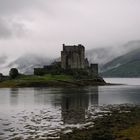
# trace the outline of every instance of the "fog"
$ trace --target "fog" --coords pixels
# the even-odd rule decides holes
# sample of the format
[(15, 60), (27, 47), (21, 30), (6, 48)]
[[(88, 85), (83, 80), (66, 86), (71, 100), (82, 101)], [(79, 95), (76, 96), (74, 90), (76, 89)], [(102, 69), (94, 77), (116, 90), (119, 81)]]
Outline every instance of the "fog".
[(138, 0), (104, 0), (106, 1), (100, 0), (0, 0), (0, 56), (8, 56), (11, 60), (20, 56), (27, 53), (37, 54), (44, 55), (47, 57), (60, 57), (60, 52), (63, 43), (68, 44), (83, 44), (86, 48), (86, 50), (102, 47), (119, 47), (123, 44), (129, 41), (134, 40), (140, 40), (140, 31), (139, 27), (140, 23), (140, 7), (139, 9), (140, 1)]

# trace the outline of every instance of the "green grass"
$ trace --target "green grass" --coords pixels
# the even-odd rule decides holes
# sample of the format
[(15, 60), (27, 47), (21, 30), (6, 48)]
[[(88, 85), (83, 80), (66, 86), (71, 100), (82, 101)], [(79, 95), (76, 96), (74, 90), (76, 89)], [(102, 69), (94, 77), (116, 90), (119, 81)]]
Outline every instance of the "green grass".
[(72, 76), (62, 74), (60, 75), (54, 75), (49, 74), (42, 76), (28, 75), (22, 75), (15, 79), (16, 80), (29, 80), (34, 81), (32, 80), (36, 81), (40, 81), (39, 80), (43, 81), (56, 80), (72, 80), (73, 79)]
[(17, 78), (0, 82), (0, 88), (6, 88), (10, 87), (8, 88), (23, 87), (40, 87), (59, 86), (63, 87), (67, 86), (71, 87), (69, 86), (80, 86), (97, 85), (105, 85), (105, 82), (101, 80), (102, 81), (98, 81), (96, 78), (90, 81), (90, 79), (86, 81), (87, 80), (80, 80), (82, 81), (77, 80), (72, 76), (64, 74), (56, 75), (55, 75), (48, 74), (43, 76), (29, 75), (19, 75)]
[(131, 140), (140, 140), (140, 123), (135, 124), (137, 125), (132, 126), (120, 131), (117, 135), (118, 139), (117, 137), (116, 140), (122, 140), (126, 139)]
[(55, 85), (55, 84), (57, 80), (68, 81), (73, 80), (73, 77), (68, 75), (60, 74), (62, 75), (54, 75), (48, 74), (43, 76), (27, 75), (21, 75), (19, 76), (15, 79), (7, 80), (0, 83), (0, 87), (27, 87), (32, 85), (35, 86), (38, 84), (43, 85), (45, 83), (51, 84), (51, 83)]

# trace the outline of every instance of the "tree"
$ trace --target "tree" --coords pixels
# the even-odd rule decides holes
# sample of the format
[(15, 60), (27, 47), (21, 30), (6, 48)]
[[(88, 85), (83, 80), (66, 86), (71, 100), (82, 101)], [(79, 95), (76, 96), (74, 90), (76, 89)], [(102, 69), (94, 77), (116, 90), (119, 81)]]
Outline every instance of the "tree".
[(11, 68), (9, 74), (10, 78), (12, 79), (16, 78), (19, 74), (18, 69), (14, 68)]

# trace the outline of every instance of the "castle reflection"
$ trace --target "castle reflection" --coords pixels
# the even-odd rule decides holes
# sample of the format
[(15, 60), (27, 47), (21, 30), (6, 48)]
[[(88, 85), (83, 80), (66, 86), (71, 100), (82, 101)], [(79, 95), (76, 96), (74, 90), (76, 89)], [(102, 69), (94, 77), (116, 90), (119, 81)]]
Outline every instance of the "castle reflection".
[(52, 104), (54, 108), (59, 107), (61, 108), (62, 119), (63, 119), (64, 124), (74, 124), (83, 123), (85, 120), (86, 110), (87, 110), (89, 106), (98, 106), (98, 87), (91, 87), (87, 88), (61, 88), (47, 89), (47, 91), (44, 87), (44, 89), (35, 89), (35, 95), (34, 93), (35, 101), (38, 104), (42, 103), (43, 105)]
[(18, 88), (11, 88), (10, 91), (10, 104), (13, 105), (17, 105), (18, 104), (18, 100), (19, 90)]
[(92, 87), (92, 93), (90, 89), (91, 88), (84, 90), (86, 89), (78, 89), (62, 90), (63, 95), (62, 97), (62, 101), (61, 105), (62, 109), (62, 116), (64, 124), (76, 124), (85, 122), (85, 119), (86, 111), (88, 108), (88, 107), (92, 105), (97, 106), (98, 104), (98, 87)]
[(43, 88), (27, 89), (20, 89), (14, 88), (10, 90), (10, 105), (13, 106), (23, 105), (24, 108), (32, 106), (36, 107), (47, 106), (51, 107), (52, 109), (59, 108), (60, 108), (61, 117), (62, 117), (64, 124), (78, 124), (85, 122), (86, 110), (91, 106), (98, 106), (98, 87), (91, 87), (87, 88), (88, 87), (84, 88)]

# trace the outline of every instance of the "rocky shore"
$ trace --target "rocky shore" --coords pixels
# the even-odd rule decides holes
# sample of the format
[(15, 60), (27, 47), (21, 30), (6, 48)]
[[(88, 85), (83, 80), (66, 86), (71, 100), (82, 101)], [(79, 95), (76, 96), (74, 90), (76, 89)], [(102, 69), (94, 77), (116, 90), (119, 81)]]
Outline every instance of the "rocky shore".
[[(86, 112), (86, 118), (80, 123), (65, 124), (63, 118), (61, 118), (61, 108), (57, 108), (52, 111), (51, 107), (45, 107), (41, 109), (29, 110), (21, 110), (20, 112), (16, 112), (12, 111), (8, 116), (2, 112), (0, 119), (0, 125), (1, 123), (0, 132), (0, 139), (21, 140), (25, 139), (26, 140), (63, 140), (139, 140), (140, 136), (140, 106), (130, 105), (125, 104), (123, 105), (116, 105), (100, 106), (94, 107), (96, 106), (91, 106)], [(75, 118), (78, 118), (79, 113)], [(67, 113), (66, 111), (62, 113)], [(72, 109), (71, 112), (72, 114)]]
[(64, 134), (61, 135), (59, 140), (139, 140), (140, 138), (140, 106), (126, 105), (121, 105), (117, 106), (109, 106), (103, 111), (105, 112), (99, 112), (100, 115), (97, 115), (99, 116), (91, 121), (94, 123), (94, 126), (90, 128), (85, 128), (81, 130), (77, 129), (75, 129), (72, 133)]

